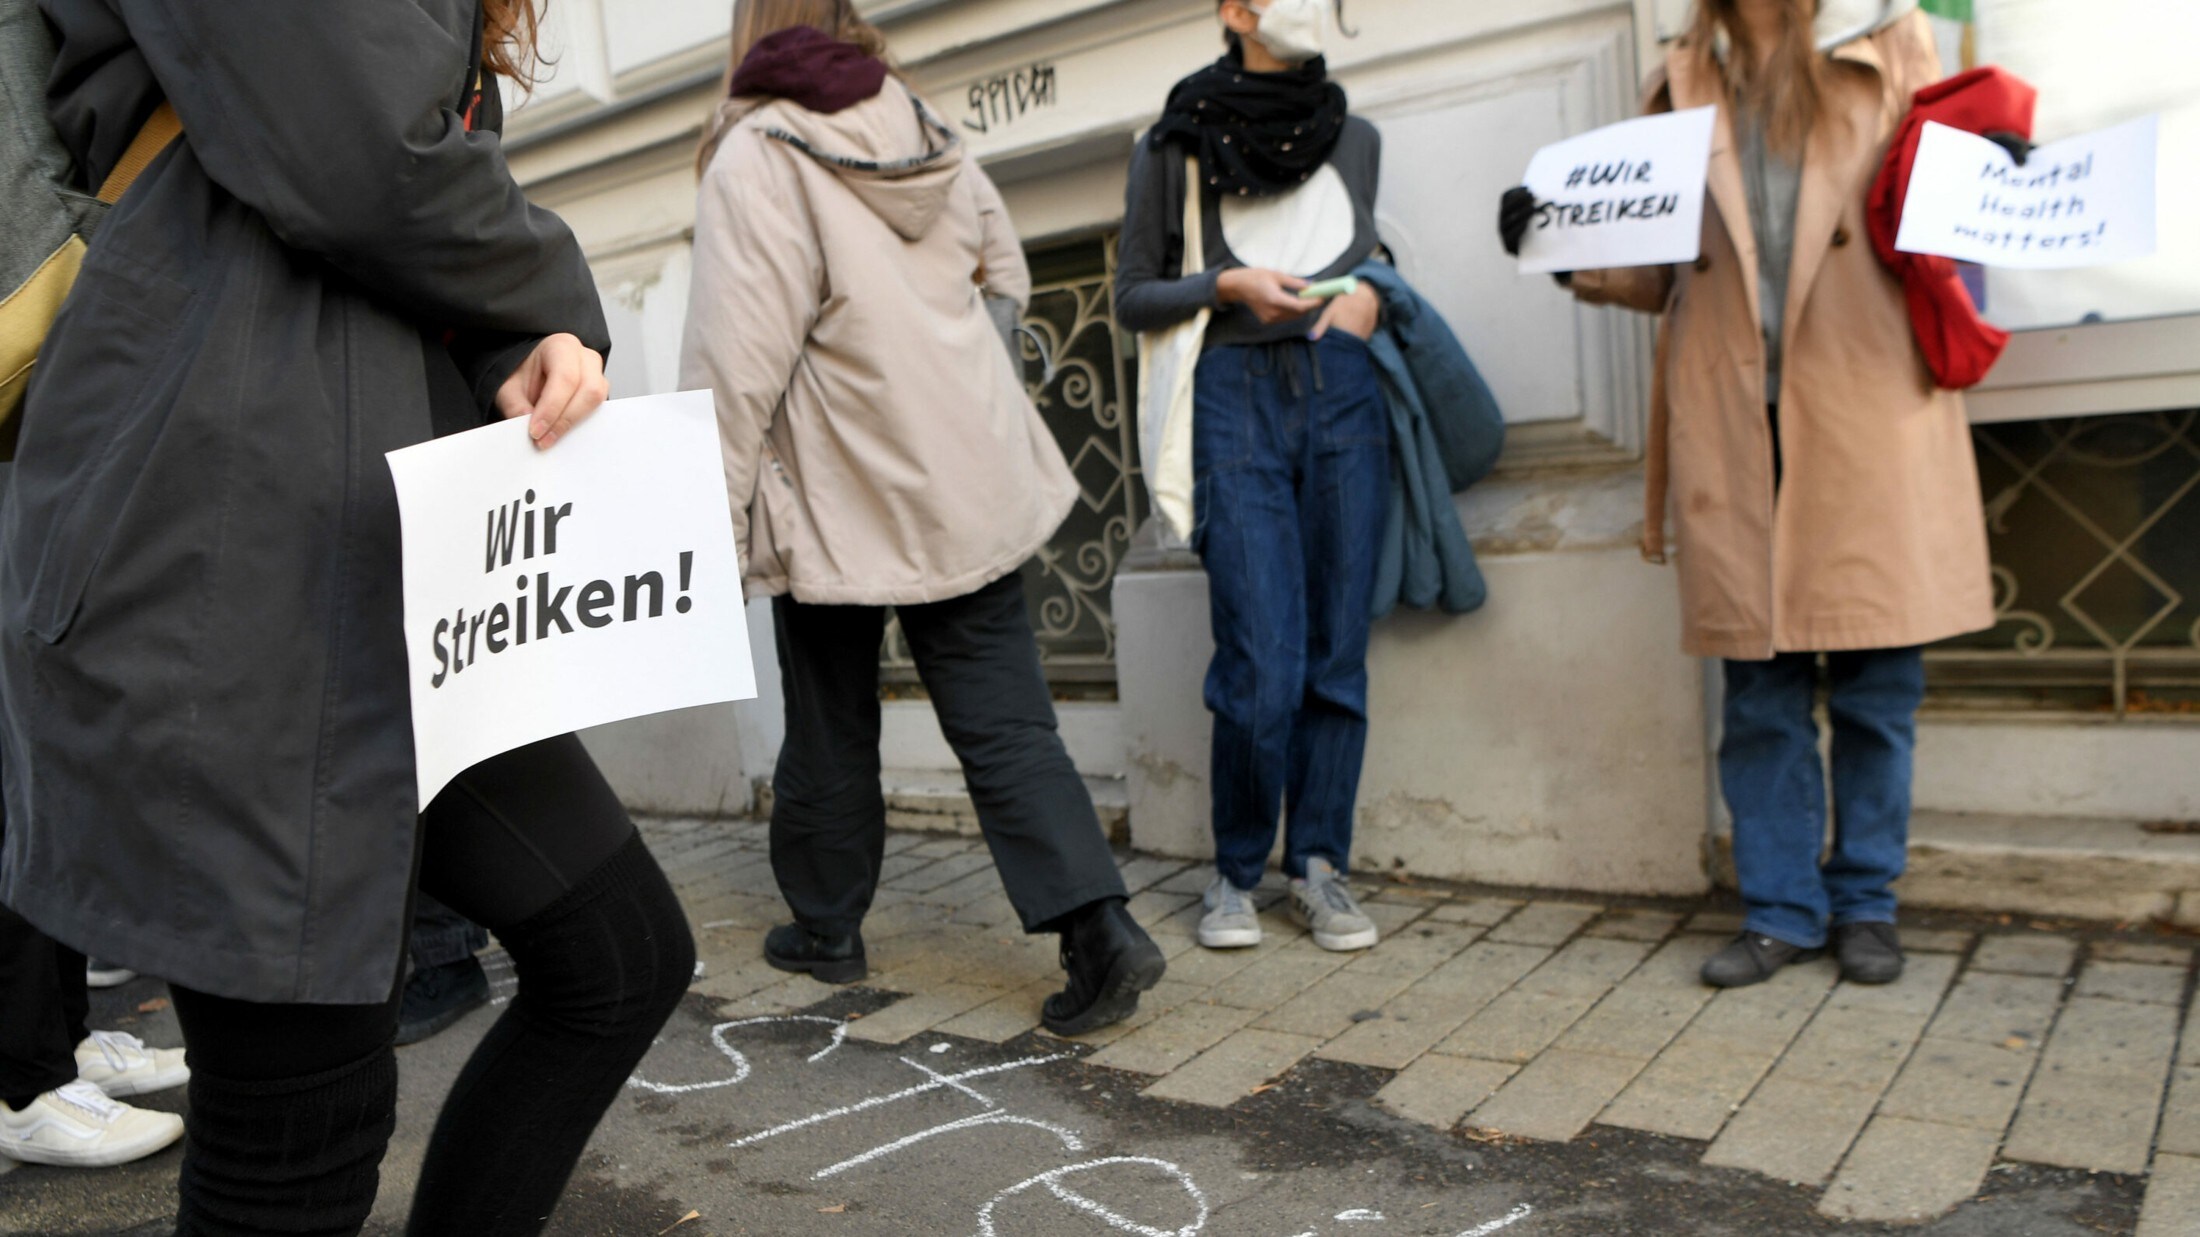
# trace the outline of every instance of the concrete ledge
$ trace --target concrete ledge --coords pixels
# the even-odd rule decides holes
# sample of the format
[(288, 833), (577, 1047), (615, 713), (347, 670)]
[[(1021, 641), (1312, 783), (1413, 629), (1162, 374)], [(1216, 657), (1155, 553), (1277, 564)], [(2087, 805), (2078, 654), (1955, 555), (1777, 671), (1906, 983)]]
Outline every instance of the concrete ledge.
[(745, 814), (753, 803), (750, 783), (744, 772), (736, 705), (716, 705), (652, 715), (582, 731), (581, 740), (630, 811), (675, 816), (727, 817)]
[[(2085, 919), (2124, 923), (2159, 921), (2200, 928), (2200, 834), (2150, 832), (2138, 821), (2007, 815), (1984, 815), (1923, 811), (1913, 817), (1907, 874), (1896, 886), (1903, 905)], [(1730, 837), (1721, 834), (1716, 840), (1719, 883), (1731, 888), (1735, 884)]]
[[(1699, 663), (1680, 654), (1673, 573), (1648, 566), (1631, 548), (1489, 555), (1482, 560), (1492, 599), (1480, 613), (1457, 617), (1401, 613), (1378, 624), (1370, 659), (1372, 725), (1359, 803), (1354, 866), (1442, 879), (1639, 894), (1693, 894), (1708, 887), (1702, 847), (1707, 817), (1702, 674)], [(1202, 705), (1201, 685), (1211, 652), (1206, 578), (1200, 571), (1125, 569), (1114, 584), (1121, 694), (1134, 842), (1140, 850), (1191, 860), (1211, 855), (1209, 784), (1211, 719)]]
[[(882, 775), (889, 828), (977, 837), (982, 833), (967, 789), (959, 775), (932, 771), (888, 769)], [(1089, 776), (1084, 779), (1111, 844), (1128, 845), (1128, 789), (1123, 778)], [(769, 818), (773, 796), (768, 779), (760, 781), (755, 790), (758, 815)]]

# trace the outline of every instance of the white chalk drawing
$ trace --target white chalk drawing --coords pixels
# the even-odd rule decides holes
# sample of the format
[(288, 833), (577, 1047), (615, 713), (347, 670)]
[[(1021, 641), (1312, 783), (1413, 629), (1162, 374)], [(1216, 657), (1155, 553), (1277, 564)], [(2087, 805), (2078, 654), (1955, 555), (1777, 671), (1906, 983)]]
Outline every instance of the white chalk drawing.
[[(1120, 1231), (1136, 1234), (1140, 1237), (1192, 1237), (1202, 1231), (1210, 1215), (1208, 1201), (1189, 1174), (1173, 1163), (1150, 1157), (1119, 1155), (1070, 1165), (1041, 1173), (997, 1194), (979, 1210), (977, 1237), (999, 1237), (993, 1223), (994, 1210), (1007, 1200), (1037, 1186), (1044, 1186), (1054, 1197)], [(1172, 1178), (1196, 1202), (1197, 1216), (1191, 1223), (1175, 1229), (1161, 1229), (1138, 1223), (1061, 1184), (1062, 1178), (1116, 1165), (1144, 1165)]]
[(942, 1075), (906, 1058), (901, 1060), (933, 1076), (932, 1080), (900, 1091), (817, 1113), (772, 1127), (729, 1143), (728, 1148), (739, 1148), (755, 1144), (781, 1135), (941, 1089), (955, 1089), (976, 1097), (989, 1106), (992, 1102), (960, 1084), (967, 1079), (989, 1076), (1061, 1060), (1069, 1054), (1053, 1054), (1047, 1056), (1021, 1059), (996, 1065), (976, 1068), (953, 1075)]
[(1533, 1214), (1533, 1207), (1528, 1204), (1521, 1204), (1505, 1216), (1461, 1233), (1457, 1237), (1487, 1237), (1509, 1227)]
[[(1174, 1162), (1148, 1156), (1125, 1155), (1088, 1160), (1041, 1172), (996, 1194), (978, 1210), (976, 1237), (1002, 1237), (995, 1225), (995, 1212), (1010, 1200), (1040, 1187), (1060, 1202), (1117, 1231), (1141, 1237), (1194, 1237), (1203, 1232), (1212, 1213), (1209, 1202), (1192, 1176)], [(790, 1133), (930, 1093), (951, 1089), (980, 1105), (981, 1112), (897, 1138), (813, 1172), (812, 1180), (825, 1180), (878, 1161), (938, 1136), (995, 1126), (1021, 1126), (1054, 1135), (1068, 1154), (1084, 1153), (1087, 1143), (1079, 1132), (1057, 1124), (1005, 1111), (998, 1101), (971, 1085), (972, 1081), (1060, 1061), (1074, 1054), (1063, 1052), (945, 1073), (909, 1056), (898, 1060), (926, 1077), (922, 1083), (778, 1124), (726, 1144), (730, 1149), (750, 1146)], [(1197, 1209), (1193, 1219), (1177, 1228), (1161, 1228), (1130, 1218), (1064, 1183), (1070, 1178), (1125, 1167), (1142, 1168), (1171, 1180)], [(832, 1028), (827, 1044), (806, 1058), (812, 1065), (831, 1055), (846, 1041), (847, 1023), (839, 1018), (799, 1014), (747, 1018), (717, 1024), (709, 1030), (710, 1041), (734, 1068), (729, 1077), (682, 1084), (659, 1083), (634, 1075), (627, 1085), (659, 1094), (680, 1095), (738, 1086), (754, 1073), (750, 1060), (727, 1040), (728, 1031), (771, 1024), (814, 1024)], [(1456, 1237), (1491, 1237), (1534, 1214), (1531, 1205), (1521, 1204), (1508, 1214), (1459, 1233)], [(1383, 1223), (1388, 1217), (1374, 1208), (1352, 1208), (1335, 1214), (1335, 1221), (1350, 1224)], [(948, 1044), (932, 1044), (931, 1053), (946, 1052)], [(1311, 1228), (1295, 1237), (1320, 1237)]]
[(893, 1141), (814, 1173), (813, 1180), (821, 1180), (873, 1161), (941, 1134), (990, 1125), (1018, 1125), (1038, 1129), (1055, 1135), (1069, 1152), (1076, 1153), (1086, 1150), (1083, 1141), (1076, 1133), (1064, 1127), (1040, 1120), (997, 1111), (990, 1111), (936, 1126)]
[(811, 1015), (757, 1017), (720, 1023), (710, 1028), (711, 1043), (733, 1064), (734, 1072), (730, 1077), (693, 1083), (669, 1084), (650, 1081), (637, 1075), (629, 1078), (627, 1086), (660, 1094), (684, 1094), (738, 1085), (749, 1077), (752, 1071), (748, 1058), (726, 1040), (726, 1032), (738, 1028), (779, 1023), (810, 1023), (830, 1026), (832, 1033), (826, 1046), (808, 1058), (812, 1064), (823, 1059), (845, 1043), (847, 1024), (841, 1019)]

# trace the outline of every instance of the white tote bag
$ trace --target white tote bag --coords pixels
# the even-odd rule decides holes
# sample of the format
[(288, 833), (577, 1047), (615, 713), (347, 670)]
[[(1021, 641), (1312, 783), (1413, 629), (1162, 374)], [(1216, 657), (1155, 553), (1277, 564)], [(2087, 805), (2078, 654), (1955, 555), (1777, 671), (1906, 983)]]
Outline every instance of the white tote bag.
[[(1139, 333), (1138, 342), (1140, 359), (1138, 406), (1144, 472), (1154, 505), (1177, 540), (1188, 541), (1194, 528), (1193, 416), (1194, 412), (1194, 376), (1213, 311), (1204, 309), (1191, 318), (1164, 330)], [(1183, 260), (1180, 278), (1205, 271), (1202, 199), (1196, 157), (1186, 156)]]

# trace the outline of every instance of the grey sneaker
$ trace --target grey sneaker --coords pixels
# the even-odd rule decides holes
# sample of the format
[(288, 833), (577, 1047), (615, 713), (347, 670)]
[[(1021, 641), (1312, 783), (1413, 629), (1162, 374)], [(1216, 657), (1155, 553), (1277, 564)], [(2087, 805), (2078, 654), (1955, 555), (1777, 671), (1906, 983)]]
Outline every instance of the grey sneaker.
[(1259, 945), (1263, 936), (1251, 892), (1238, 889), (1219, 873), (1203, 895), (1207, 910), (1197, 927), (1198, 944), (1211, 949), (1243, 948)]
[(1290, 904), (1293, 919), (1311, 930), (1316, 945), (1330, 951), (1357, 951), (1374, 946), (1380, 937), (1376, 925), (1357, 905), (1342, 875), (1323, 859), (1309, 859), (1306, 878), (1291, 880)]

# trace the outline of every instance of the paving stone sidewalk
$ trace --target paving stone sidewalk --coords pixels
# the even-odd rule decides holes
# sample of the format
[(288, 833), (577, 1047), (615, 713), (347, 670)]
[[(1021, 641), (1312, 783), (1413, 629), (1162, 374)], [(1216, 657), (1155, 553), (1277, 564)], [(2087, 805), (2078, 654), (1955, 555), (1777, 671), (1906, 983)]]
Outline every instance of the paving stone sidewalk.
[[(1730, 914), (1363, 881), (1363, 899), (1386, 939), (1361, 955), (1325, 953), (1282, 912), (1280, 881), (1260, 891), (1265, 941), (1246, 951), (1204, 951), (1192, 939), (1206, 868), (1141, 855), (1123, 860), (1133, 913), (1170, 955), (1170, 973), (1130, 1021), (1083, 1038), (1089, 1064), (1125, 1071), (1152, 1097), (1227, 1109), (1313, 1058), (1394, 1071), (1376, 1101), (1396, 1115), (1481, 1141), (1573, 1141), (1607, 1125), (1701, 1142), (1706, 1165), (1746, 1169), (1820, 1191), (1819, 1212), (1833, 1219), (1902, 1224), (1939, 1216), (1971, 1198), (2004, 1161), (2150, 1177), (2138, 1237), (2200, 1233), (2200, 1018), (2193, 1017), (2192, 950), (2181, 942), (2015, 923), (1975, 931), (1907, 930), (1912, 962), (1900, 983), (1879, 988), (1842, 984), (1830, 960), (1793, 967), (1761, 986), (1718, 993), (1699, 984), (1695, 970), (1739, 925)], [(898, 832), (889, 839), (883, 885), (865, 929), (874, 989), (908, 995), (849, 1026), (850, 1038), (892, 1045), (929, 1032), (1000, 1044), (1036, 1031), (1042, 999), (1060, 986), (1052, 937), (1024, 937), (978, 839)], [(834, 990), (769, 969), (758, 956), (761, 932), (783, 918), (758, 823), (651, 821), (644, 830), (688, 907), (709, 967), (697, 986), (730, 1018), (807, 1009)]]

